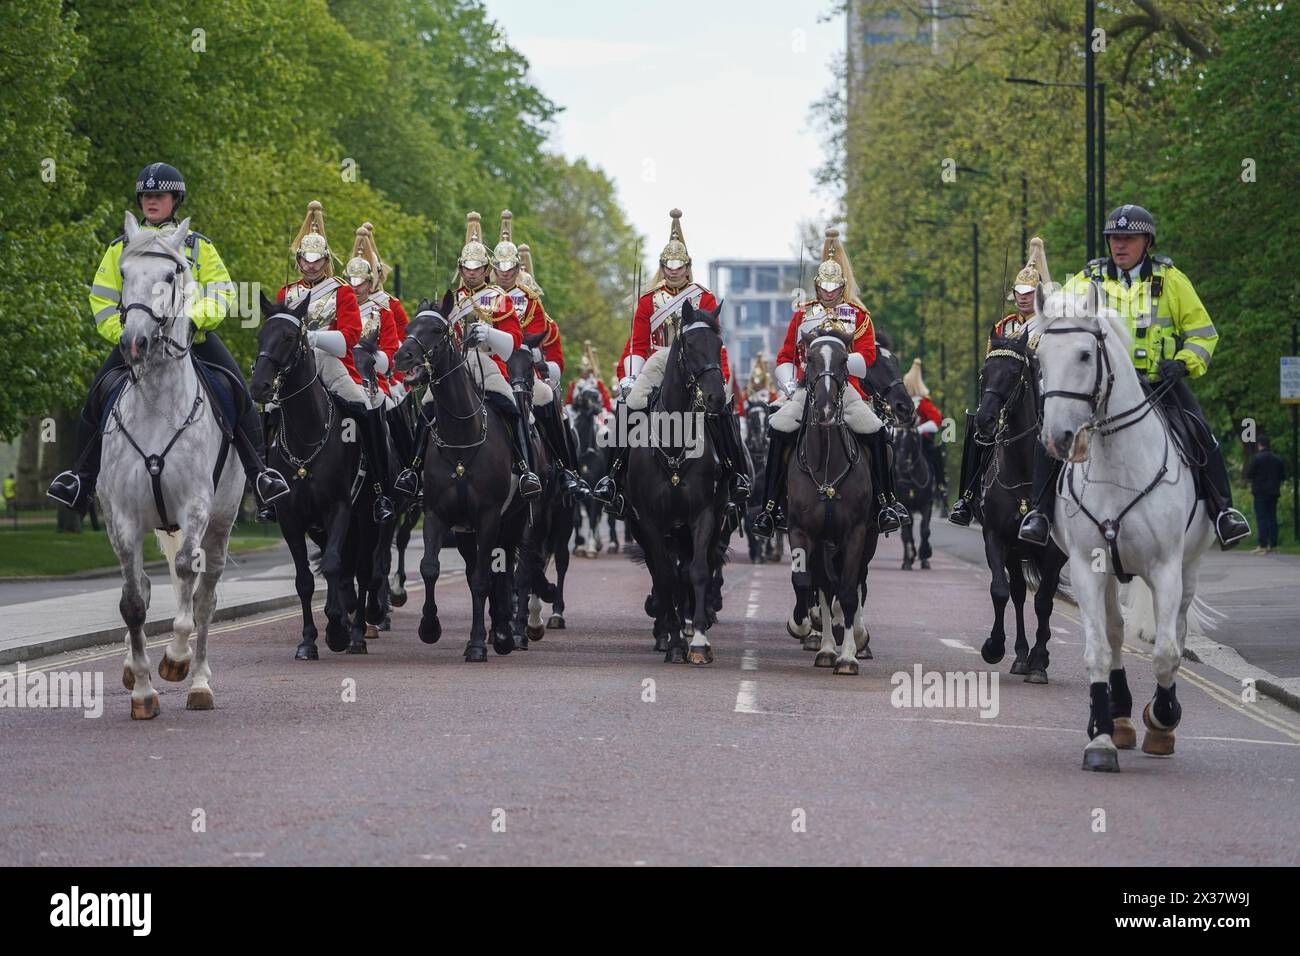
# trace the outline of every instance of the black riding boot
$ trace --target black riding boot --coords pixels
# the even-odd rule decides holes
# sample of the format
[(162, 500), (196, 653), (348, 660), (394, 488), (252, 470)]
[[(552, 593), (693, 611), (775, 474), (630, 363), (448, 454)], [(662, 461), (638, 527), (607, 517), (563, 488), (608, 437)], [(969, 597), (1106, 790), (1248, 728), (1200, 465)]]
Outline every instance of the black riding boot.
[(716, 432), (721, 445), (720, 452), (724, 462), (730, 470), (729, 501), (742, 508), (752, 493), (752, 483), (748, 473), (748, 465), (740, 435), (738, 419), (730, 411), (722, 415), (721, 426)]
[(527, 385), (515, 385), (514, 390), (515, 405), (518, 415), (516, 422), (516, 451), (520, 467), (519, 488), (521, 495), (527, 499), (541, 494), (542, 485), (536, 471), (528, 420), (531, 407), (531, 391)]
[(364, 412), (357, 415), (357, 422), (362, 435), (363, 447), (367, 458), (368, 478), (374, 492), (373, 519), (379, 525), (391, 524), (397, 517), (392, 500), (388, 497), (390, 452), (383, 407), (374, 409), (366, 408)]
[(423, 458), (432, 423), (420, 409), (419, 418), (414, 437), (412, 437), (410, 458), (402, 459), (408, 463), (400, 472), (394, 483), (395, 492), (413, 500), (421, 494)]
[(590, 492), (585, 483), (579, 479), (574, 469), (576, 458), (571, 454), (570, 443), (566, 437), (567, 426), (563, 421), (559, 410), (558, 399), (544, 406), (534, 406), (534, 418), (547, 443), (560, 466), (560, 476), (566, 492), (576, 498), (586, 497)]
[(53, 479), (47, 490), (47, 496), (84, 516), (94, 493), (100, 466), (102, 437), (99, 424), (102, 414), (102, 399), (99, 382), (95, 383), (84, 406), (77, 426), (74, 465), (72, 469), (62, 472)]
[[(262, 412), (259, 417), (261, 429), (260, 456), (264, 462), (269, 461), (270, 455), (270, 448), (273, 443), (273, 414), (268, 412)], [(255, 515), (255, 520), (259, 523), (267, 523), (276, 521), (277, 517), (275, 505), (269, 503), (259, 502)]]
[(1032, 499), (1033, 507), (1022, 520), (1018, 535), (1019, 539), (1035, 545), (1045, 546), (1049, 540), (1056, 495), (1054, 489), (1064, 463), (1051, 457), (1041, 443), (1036, 442), (1034, 448)]
[[(616, 444), (612, 447), (607, 474), (599, 480), (592, 490), (592, 497), (603, 506), (605, 510), (615, 517), (622, 517), (625, 509), (625, 503), (618, 486), (629, 450), (628, 445)], [(627, 415), (626, 404), (618, 407), (617, 417), (611, 426), (617, 435), (623, 433), (620, 426)]]
[[(883, 428), (873, 434), (862, 437), (863, 444), (870, 450), (873, 477), (878, 507), (877, 523), (879, 532), (885, 534), (898, 530), (902, 527), (905, 510), (896, 502), (893, 484), (893, 477), (888, 454), (889, 444), (887, 436)], [(910, 514), (906, 514), (908, 524), (911, 520)]]
[(973, 513), (971, 503), (976, 494), (984, 471), (987, 466), (993, 446), (982, 446), (976, 442), (976, 429), (973, 415), (967, 412), (959, 480), (959, 496), (947, 519), (952, 523), (966, 528), (972, 523)]
[(785, 523), (783, 513), (786, 497), (787, 454), (797, 441), (797, 433), (786, 433), (768, 427), (769, 440), (763, 486), (764, 504), (754, 519), (752, 530), (758, 536), (772, 538), (778, 529), (785, 530)]
[(282, 474), (277, 470), (267, 466), (262, 456), (263, 436), (261, 416), (249, 397), (234, 430), (234, 444), (248, 480), (253, 489), (259, 506), (265, 507), (272, 506), (274, 501), (289, 494), (290, 489)]

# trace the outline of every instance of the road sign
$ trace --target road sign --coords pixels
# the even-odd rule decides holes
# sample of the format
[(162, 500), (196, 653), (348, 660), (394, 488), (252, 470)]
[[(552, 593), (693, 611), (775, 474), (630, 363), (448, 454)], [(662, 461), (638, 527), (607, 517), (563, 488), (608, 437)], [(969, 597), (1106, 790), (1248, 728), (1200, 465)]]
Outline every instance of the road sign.
[(1283, 356), (1280, 360), (1280, 399), (1282, 404), (1291, 405), (1300, 405), (1300, 356)]

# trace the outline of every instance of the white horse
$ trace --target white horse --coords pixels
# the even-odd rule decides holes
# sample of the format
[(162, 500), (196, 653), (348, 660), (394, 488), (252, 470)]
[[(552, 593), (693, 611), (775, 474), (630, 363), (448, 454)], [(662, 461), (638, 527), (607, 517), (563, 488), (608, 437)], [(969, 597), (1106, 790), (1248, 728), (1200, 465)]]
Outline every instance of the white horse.
[[(131, 718), (148, 720), (159, 713), (158, 695), (151, 683), (143, 629), (150, 598), (150, 581), (143, 569), (143, 539), (153, 529), (177, 525), (180, 544), (174, 563), (178, 608), (171, 640), (158, 667), (159, 676), (170, 681), (182, 681), (191, 669), (190, 634), (197, 634), (192, 681), (187, 697), (187, 709), (210, 710), (214, 705), (207, 654), (207, 633), (215, 603), (215, 588), (225, 565), (229, 538), (245, 483), (235, 449), (229, 448), (215, 490), (213, 474), (224, 438), (190, 358), (192, 326), (187, 317), (189, 304), (198, 294), (184, 250), (189, 218), (173, 230), (142, 230), (129, 212), (125, 218), (127, 244), (121, 258), (123, 330), (119, 345), (132, 373), (107, 423), (102, 445), (103, 465), (97, 493), (105, 512), (109, 537), (122, 567), (123, 581), (120, 609), (128, 630), (128, 649), (122, 683), (131, 691)], [(163, 515), (154, 494), (161, 496)]]
[(1140, 575), (1151, 591), (1155, 622), (1154, 667), (1158, 688), (1142, 713), (1146, 729), (1141, 749), (1150, 754), (1167, 755), (1174, 753), (1174, 732), (1182, 713), (1174, 688), (1186, 635), (1188, 610), (1195, 596), (1199, 560), (1214, 539), (1211, 516), (1197, 496), (1193, 472), (1180, 458), (1162, 411), (1142, 387), (1130, 357), (1130, 338), (1117, 313), (1102, 306), (1099, 287), (1091, 283), (1085, 296), (1066, 291), (1038, 292), (1039, 335), (1036, 352), (1044, 399), (1041, 438), (1050, 455), (1067, 462), (1058, 483), (1053, 537), (1069, 558), (1070, 578), (1085, 624), (1085, 659), (1091, 686), (1090, 742), (1085, 748), (1083, 769), (1118, 772), (1118, 750), (1136, 746), (1136, 733), (1131, 718), (1132, 701), (1122, 663), (1124, 624), (1117, 581)]

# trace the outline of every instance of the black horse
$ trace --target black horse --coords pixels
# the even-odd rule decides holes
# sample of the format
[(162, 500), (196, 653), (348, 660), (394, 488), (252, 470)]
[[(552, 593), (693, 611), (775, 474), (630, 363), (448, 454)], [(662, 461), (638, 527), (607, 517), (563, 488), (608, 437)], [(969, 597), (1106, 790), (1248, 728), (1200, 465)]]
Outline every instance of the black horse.
[[(745, 445), (753, 465), (755, 474), (765, 473), (768, 444), (767, 424), (771, 409), (768, 402), (747, 398), (745, 405)], [(779, 531), (771, 540), (752, 533), (753, 520), (761, 506), (760, 502), (751, 499), (750, 507), (745, 510), (744, 532), (748, 542), (749, 555), (751, 563), (761, 564), (777, 560)]]
[[(727, 402), (721, 368), (722, 341), (718, 318), (722, 306), (713, 311), (695, 310), (688, 301), (683, 307), (679, 330), (669, 351), (663, 381), (645, 412), (630, 412), (629, 421), (644, 414), (643, 422), (662, 437), (672, 423), (695, 428), (696, 444), (665, 442), (656, 447), (642, 441), (630, 449), (626, 471), (627, 529), (643, 551), (654, 587), (646, 608), (655, 616), (655, 649), (665, 651), (665, 661), (703, 665), (714, 661), (706, 633), (716, 619), (717, 595), (710, 596), (725, 548), (723, 525), (728, 505), (728, 476), (706, 422), (726, 413)], [(682, 633), (691, 638), (689, 652)]]
[[(984, 473), (982, 492), (975, 502), (983, 530), (986, 557), (992, 576), (990, 591), (995, 613), (994, 628), (980, 651), (986, 663), (997, 664), (1005, 654), (1004, 612), (1009, 598), (1015, 602), (1016, 624), (1015, 658), (1010, 673), (1023, 674), (1029, 683), (1047, 683), (1048, 644), (1051, 634), (1050, 619), (1062, 568), (1067, 558), (1050, 539), (1046, 546), (1036, 546), (1018, 539), (1020, 522), (1030, 505), (1034, 450), (1039, 428), (1036, 374), (1024, 335), (1008, 338), (993, 334), (983, 370), (983, 388), (975, 419), (978, 441), (994, 446), (992, 459)], [(1033, 599), (1038, 623), (1034, 648), (1030, 649), (1025, 635), (1026, 562), (1032, 567), (1040, 583)]]
[(423, 366), (429, 378), (433, 423), (427, 434), (428, 450), (416, 449), (423, 456), (424, 553), (420, 567), (425, 586), (425, 600), (418, 633), (423, 642), (433, 644), (442, 636), (434, 592), (440, 571), (440, 552), (446, 532), (454, 529), (472, 596), (473, 614), (470, 636), (464, 654), (467, 662), (487, 661), (485, 612), (490, 590), (496, 585), (492, 625), (493, 648), (499, 654), (508, 654), (516, 647), (509, 626), (509, 591), (502, 595), (499, 582), (505, 577), (499, 546), (503, 508), (515, 494), (511, 426), (504, 417), (487, 406), (498, 399), (477, 389), (466, 365), (470, 361), (491, 361), (476, 351), (462, 352), (446, 317), (454, 304), (449, 291), (437, 308), (422, 299), (395, 358), (395, 367), (404, 372)]
[[(592, 387), (575, 387), (572, 403), (578, 455), (578, 475), (592, 488), (608, 473), (609, 463), (609, 449), (598, 444), (599, 417), (604, 408), (603, 399), (599, 389)], [(593, 497), (588, 496), (575, 502), (574, 520), (576, 533), (574, 551), (594, 558), (602, 549), (600, 530), (602, 507)]]
[(350, 637), (346, 617), (348, 610), (344, 583), (350, 575), (351, 561), (344, 551), (353, 512), (354, 485), (361, 461), (361, 441), (344, 441), (345, 426), (353, 436), (358, 429), (353, 409), (351, 420), (343, 404), (327, 392), (319, 377), (313, 349), (308, 346), (305, 316), (309, 302), (305, 296), (294, 306), (277, 305), (262, 296), (261, 307), (264, 320), (258, 335), (258, 352), (249, 389), (255, 401), (274, 404), (275, 439), (270, 439), (269, 462), (289, 479), (291, 494), (276, 504), (277, 521), (296, 565), (295, 582), (303, 613), (302, 638), (294, 657), (299, 660), (317, 660), (318, 653), (311, 605), (315, 584), (305, 538), (309, 536), (322, 550), (319, 570), (326, 582), (326, 642), (331, 651), (364, 652), (364, 641)]
[(920, 515), (920, 547), (918, 553), (911, 524), (904, 525), (901, 530), (904, 553), (901, 570), (912, 570), (918, 555), (923, 569), (929, 569), (932, 552), (930, 541), (930, 530), (932, 506), (936, 495), (936, 478), (924, 445), (925, 440), (913, 424), (900, 429), (896, 434), (894, 449), (894, 469), (898, 501), (911, 513)]
[[(552, 419), (550, 431), (538, 430), (532, 434), (534, 469), (543, 483), (542, 493), (534, 498), (517, 543), (517, 566), (514, 572), (514, 630), (516, 647), (527, 650), (529, 642), (543, 639), (547, 628), (564, 629), (564, 585), (570, 558), (568, 546), (574, 527), (574, 497), (565, 487), (561, 470), (561, 453), (552, 443), (571, 440), (567, 421), (560, 415), (558, 422)], [(512, 380), (531, 385), (536, 379), (531, 350), (539, 348), (546, 332), (523, 336), (523, 346), (513, 354), (507, 365)], [(552, 605), (552, 613), (544, 625), (540, 619), (542, 602)], [(556, 573), (555, 583), (547, 581), (546, 573), (553, 560)], [(552, 408), (534, 408), (534, 416), (553, 414)], [(514, 535), (506, 534), (506, 541), (514, 543)]]

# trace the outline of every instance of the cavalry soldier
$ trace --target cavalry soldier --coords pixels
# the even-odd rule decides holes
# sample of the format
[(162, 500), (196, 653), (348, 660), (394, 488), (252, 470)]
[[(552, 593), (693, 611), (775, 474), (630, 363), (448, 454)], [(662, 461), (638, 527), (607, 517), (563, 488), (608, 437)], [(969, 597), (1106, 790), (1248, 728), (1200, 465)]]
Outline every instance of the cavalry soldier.
[[(567, 493), (583, 498), (589, 491), (577, 476), (572, 464), (576, 455), (570, 447), (555, 391), (558, 387), (564, 364), (563, 347), (559, 327), (546, 313), (541, 301), (544, 294), (534, 277), (530, 250), (527, 245), (517, 247), (512, 240), (512, 214), (507, 209), (501, 213), (500, 240), (492, 252), (492, 272), (497, 284), (511, 298), (522, 335), (545, 334), (540, 346), (531, 351), (537, 378), (544, 381), (551, 394), (550, 401), (534, 402), (534, 385), (528, 381), (511, 383), (516, 403), (524, 422), (528, 422), (529, 411), (560, 465), (562, 482)], [(528, 445), (529, 471), (535, 471), (531, 458), (531, 444)]]
[[(1185, 379), (1200, 377), (1208, 369), (1219, 335), (1188, 277), (1174, 266), (1168, 257), (1150, 253), (1157, 237), (1153, 216), (1141, 206), (1126, 204), (1111, 212), (1103, 232), (1109, 243), (1110, 257), (1095, 259), (1066, 283), (1066, 291), (1083, 292), (1090, 281), (1100, 283), (1110, 305), (1127, 321), (1132, 340), (1132, 360), (1150, 388), (1158, 381), (1171, 383), (1160, 399), (1160, 404), (1192, 425), (1205, 457), (1198, 470), (1200, 487), (1214, 514), (1214, 530), (1222, 549), (1227, 550), (1251, 532), (1245, 517), (1232, 506), (1231, 489), (1223, 453)], [(1048, 540), (1055, 485), (1063, 463), (1045, 458), (1043, 466), (1035, 468), (1034, 507), (1023, 519), (1019, 534), (1022, 540), (1041, 545)]]
[(608, 390), (598, 374), (597, 369), (596, 351), (593, 343), (587, 339), (584, 343), (584, 350), (579, 362), (579, 376), (570, 382), (565, 399), (566, 406), (572, 407), (575, 390), (591, 388), (597, 390), (600, 394), (603, 406), (606, 412), (612, 412), (612, 401)]
[[(404, 339), (408, 320), (401, 302), (382, 288), (391, 274), (391, 268), (380, 258), (373, 236), (373, 225), (366, 221), (357, 231), (352, 254), (343, 272), (357, 299), (362, 325), (361, 340), (375, 343), (375, 370), (377, 386), (383, 393), (384, 420), (395, 447), (403, 459), (413, 456), (413, 441), (406, 418), (396, 406), (404, 394), (400, 373), (392, 365), (395, 354)], [(381, 470), (384, 486), (388, 485), (388, 462), (386, 456)], [(393, 482), (394, 491), (403, 493)]]
[[(537, 496), (543, 490), (540, 480), (532, 468), (527, 416), (521, 414), (509, 384), (505, 361), (522, 345), (522, 334), (512, 297), (503, 289), (487, 281), (491, 259), (482, 238), (481, 217), (476, 211), (467, 214), (466, 242), (458, 260), (459, 285), (455, 291), (456, 305), (448, 318), (457, 335), (467, 348), (489, 353), (489, 362), (469, 362), (470, 370), (484, 390), (484, 398), (494, 406), (510, 428), (514, 442), (514, 456), (519, 474), (519, 492), (525, 498)], [(417, 454), (422, 450), (417, 438)]]
[(827, 324), (853, 331), (852, 345), (849, 357), (849, 387), (844, 388), (843, 419), (870, 449), (879, 509), (877, 521), (882, 534), (897, 530), (910, 515), (894, 498), (887, 435), (864, 400), (866, 394), (859, 380), (876, 359), (875, 333), (869, 313), (859, 299), (855, 281), (837, 229), (828, 229), (815, 282), (816, 298), (802, 303), (791, 319), (783, 345), (777, 356), (776, 380), (786, 398), (780, 410), (769, 419), (769, 440), (764, 489), (765, 504), (754, 520), (754, 533), (771, 538), (778, 528), (777, 509), (785, 494), (787, 454), (796, 441), (803, 417), (806, 389), (799, 380), (805, 359), (802, 335)]
[[(671, 212), (670, 238), (661, 252), (658, 269), (647, 292), (639, 298), (634, 316), (632, 333), (624, 349), (619, 387), (621, 397), (626, 398), (636, 380), (645, 373), (655, 385), (662, 380), (668, 353), (679, 327), (683, 305), (688, 300), (696, 310), (713, 311), (718, 305), (713, 294), (693, 279), (690, 255), (685, 244), (680, 222), (682, 211), (674, 208)], [(738, 423), (732, 414), (721, 415), (715, 438), (718, 453), (728, 467), (731, 478), (730, 499), (736, 503), (742, 502), (750, 494), (750, 484)], [(616, 485), (627, 458), (628, 447), (618, 446), (611, 457), (609, 473), (597, 483), (592, 496), (614, 514), (621, 515), (623, 509)], [(720, 361), (724, 383), (731, 382), (725, 347)]]
[[(992, 333), (1006, 339), (1032, 333), (1035, 313), (1035, 293), (1041, 283), (1051, 283), (1042, 240), (1035, 236), (1030, 243), (1031, 249), (1028, 261), (1016, 276), (1007, 300), (1014, 301), (1015, 310), (996, 323)], [(976, 442), (975, 411), (967, 411), (959, 481), (959, 496), (947, 518), (951, 523), (964, 527), (970, 526), (973, 516), (970, 502), (978, 492), (984, 471), (992, 458), (994, 447), (981, 445)], [(1039, 442), (1035, 442), (1036, 470), (1040, 458), (1044, 464), (1050, 464), (1050, 458)], [(986, 355), (991, 347), (992, 334), (986, 344)]]
[(930, 399), (930, 391), (923, 381), (921, 358), (915, 358), (911, 367), (902, 380), (905, 388), (913, 401), (918, 423), (917, 431), (921, 438), (921, 444), (933, 474), (937, 491), (945, 485), (944, 464), (942, 448), (935, 437), (942, 424), (942, 414)]
[(765, 356), (761, 352), (756, 355), (753, 363), (745, 396), (746, 400), (764, 403), (770, 403), (774, 398), (775, 390), (772, 378)]
[[(307, 214), (289, 250), (301, 277), (278, 291), (278, 301), (294, 306), (305, 297), (308, 301), (308, 343), (316, 349), (316, 361), (321, 382), (341, 403), (345, 412), (357, 422), (370, 470), (374, 493), (373, 516), (377, 524), (389, 524), (396, 518), (393, 503), (387, 495), (388, 442), (382, 400), (373, 404), (361, 385), (352, 352), (363, 334), (359, 304), (352, 286), (333, 275), (333, 255), (326, 238), (321, 204), (314, 200), (308, 204)], [(267, 509), (258, 516), (264, 520), (275, 517), (273, 510)]]
[[(191, 229), (183, 247), (200, 292), (191, 305), (189, 318), (196, 327), (191, 351), (198, 360), (226, 369), (233, 388), (237, 382), (238, 421), (234, 423), (235, 447), (259, 503), (267, 505), (290, 491), (281, 473), (266, 466), (259, 452), (262, 442), (261, 422), (239, 367), (215, 331), (235, 301), (235, 287), (217, 250), (207, 237)], [(99, 334), (115, 346), (97, 375), (77, 426), (75, 467), (56, 476), (46, 492), (53, 500), (84, 514), (95, 489), (100, 466), (101, 428), (108, 374), (127, 365), (117, 344), (123, 329), (121, 306), (122, 279), (119, 262), (127, 241), (125, 234), (113, 240), (101, 259), (88, 300)], [(173, 166), (154, 162), (142, 170), (136, 180), (136, 202), (144, 217), (141, 229), (173, 230), (179, 227), (175, 215), (187, 195), (184, 179)]]

